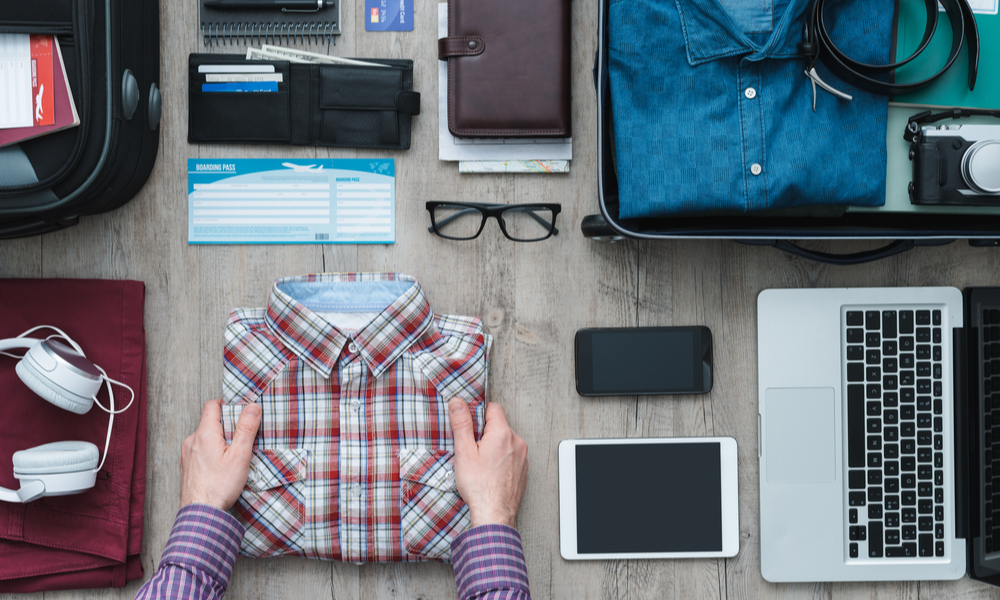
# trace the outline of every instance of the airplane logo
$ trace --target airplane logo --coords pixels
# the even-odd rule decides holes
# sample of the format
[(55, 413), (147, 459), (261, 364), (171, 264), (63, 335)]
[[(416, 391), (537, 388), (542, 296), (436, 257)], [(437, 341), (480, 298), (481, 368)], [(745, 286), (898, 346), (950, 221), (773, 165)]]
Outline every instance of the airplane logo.
[(314, 172), (323, 171), (323, 165), (316, 166), (318, 165), (298, 165), (291, 163), (286, 162), (281, 164), (284, 166), (291, 169), (296, 172)]
[(41, 122), (44, 116), (43, 111), (43, 105), (44, 85), (39, 85), (39, 91), (36, 97), (35, 108), (35, 118), (36, 122)]

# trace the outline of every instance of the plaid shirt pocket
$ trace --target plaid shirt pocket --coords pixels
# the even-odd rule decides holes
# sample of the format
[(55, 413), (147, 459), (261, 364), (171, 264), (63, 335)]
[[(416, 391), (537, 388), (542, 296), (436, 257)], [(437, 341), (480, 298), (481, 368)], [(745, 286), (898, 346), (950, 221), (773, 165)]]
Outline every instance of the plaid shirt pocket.
[(307, 477), (308, 450), (300, 449), (264, 449), (254, 451), (247, 483), (233, 511), (236, 517), (246, 528), (240, 551), (244, 556), (258, 557), (300, 553), (304, 536), (305, 508), (305, 481)]
[(470, 520), (468, 507), (458, 494), (454, 473), (454, 453), (446, 450), (434, 450), (426, 448), (401, 448), (399, 453), (400, 461), (401, 496), (401, 527), (406, 553), (444, 561), (451, 561), (451, 541), (469, 526)]

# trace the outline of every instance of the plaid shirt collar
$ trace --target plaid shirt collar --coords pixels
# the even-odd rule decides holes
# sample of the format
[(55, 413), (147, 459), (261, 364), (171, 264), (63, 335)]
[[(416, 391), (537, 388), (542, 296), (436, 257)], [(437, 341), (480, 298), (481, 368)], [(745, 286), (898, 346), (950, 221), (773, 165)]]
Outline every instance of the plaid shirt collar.
[[(329, 378), (344, 348), (353, 339), (361, 356), (375, 377), (379, 376), (390, 366), (432, 326), (433, 314), (418, 281), (411, 276), (392, 273), (336, 273), (308, 275), (275, 280), (265, 313), (267, 325), (290, 349), (325, 378)], [(322, 310), (342, 312), (372, 312), (382, 310), (370, 323), (352, 335), (339, 329), (308, 308), (309, 301), (301, 302), (286, 291), (288, 287), (324, 289), (332, 290), (350, 283), (350, 304), (336, 303), (322, 306)], [(384, 302), (377, 308), (369, 311), (369, 307), (384, 290), (383, 282), (413, 282), (402, 293), (386, 306)]]

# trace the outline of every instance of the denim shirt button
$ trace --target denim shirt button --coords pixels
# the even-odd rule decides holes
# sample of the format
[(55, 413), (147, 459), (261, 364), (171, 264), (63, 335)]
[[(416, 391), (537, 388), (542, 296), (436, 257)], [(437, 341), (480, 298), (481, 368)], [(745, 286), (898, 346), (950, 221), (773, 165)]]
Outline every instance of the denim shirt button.
[(753, 163), (750, 167), (750, 172), (755, 176), (760, 175), (762, 171), (762, 169), (761, 165), (757, 163)]
[(757, 94), (756, 90), (752, 87), (749, 87), (745, 89), (744, 93), (747, 99), (753, 99), (755, 98)]

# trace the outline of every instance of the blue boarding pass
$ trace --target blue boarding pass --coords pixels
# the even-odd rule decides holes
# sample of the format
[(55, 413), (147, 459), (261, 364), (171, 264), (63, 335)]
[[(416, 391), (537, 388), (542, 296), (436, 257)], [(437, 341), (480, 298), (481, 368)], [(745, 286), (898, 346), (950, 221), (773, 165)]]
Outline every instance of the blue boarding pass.
[(395, 242), (395, 192), (393, 159), (188, 159), (188, 244), (296, 244), (313, 243), (390, 244)]

